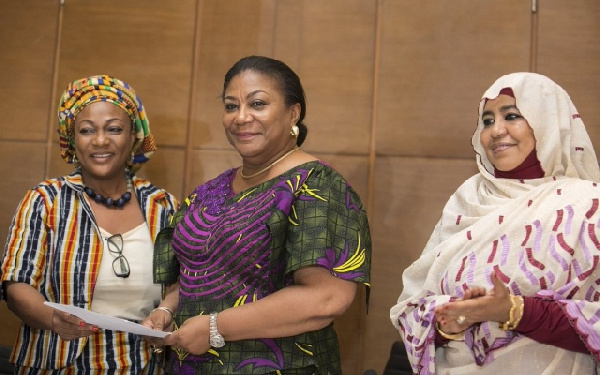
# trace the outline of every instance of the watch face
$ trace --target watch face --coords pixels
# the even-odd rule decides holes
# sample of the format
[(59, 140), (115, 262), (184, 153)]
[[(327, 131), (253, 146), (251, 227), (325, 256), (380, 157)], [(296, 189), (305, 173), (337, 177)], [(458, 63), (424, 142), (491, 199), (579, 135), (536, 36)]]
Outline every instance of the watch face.
[(218, 336), (214, 336), (210, 337), (210, 344), (212, 347), (219, 348), (224, 346), (225, 345), (225, 341), (223, 337), (220, 335), (216, 335)]

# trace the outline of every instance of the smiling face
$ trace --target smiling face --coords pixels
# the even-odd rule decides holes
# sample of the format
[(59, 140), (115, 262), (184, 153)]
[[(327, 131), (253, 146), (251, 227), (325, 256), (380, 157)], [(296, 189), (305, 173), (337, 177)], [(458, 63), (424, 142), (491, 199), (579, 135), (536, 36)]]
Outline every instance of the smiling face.
[(246, 70), (232, 78), (224, 93), (223, 99), (224, 105), (223, 124), (226, 135), (229, 141), (237, 150), (246, 162), (256, 165), (267, 164), (295, 145), (295, 138), (290, 135), (291, 128), (298, 121), (300, 110), (300, 104), (286, 105), (284, 96), (277, 81), (265, 75), (250, 70)]
[(123, 182), (124, 170), (135, 140), (135, 135), (131, 120), (125, 111), (110, 102), (98, 101), (87, 106), (75, 117), (74, 132), (74, 138), (76, 154), (80, 164), (83, 177), (87, 185), (96, 180), (102, 180), (117, 179)]
[(480, 134), (480, 141), (490, 162), (500, 171), (510, 171), (522, 164), (528, 155), (535, 149), (536, 141), (532, 130), (527, 121), (521, 114), (517, 108), (515, 98), (502, 94), (495, 99), (486, 101), (482, 114), (483, 129)]

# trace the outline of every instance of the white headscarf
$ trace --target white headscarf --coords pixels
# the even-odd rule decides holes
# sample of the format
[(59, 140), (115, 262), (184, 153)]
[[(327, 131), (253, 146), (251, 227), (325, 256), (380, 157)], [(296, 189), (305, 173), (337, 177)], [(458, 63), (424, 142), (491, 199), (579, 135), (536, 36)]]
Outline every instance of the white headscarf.
[[(593, 275), (598, 273), (597, 265), (600, 258), (600, 189), (596, 184), (600, 179), (600, 170), (591, 142), (579, 115), (566, 92), (549, 78), (533, 73), (516, 73), (501, 77), (485, 92), (479, 106), (479, 122), (472, 140), (480, 173), (467, 180), (449, 199), (421, 257), (405, 270), (403, 277), (404, 290), (390, 313), (392, 322), (402, 335), (415, 372), (425, 374), (434, 373), (437, 369), (484, 373), (509, 373), (512, 362), (523, 364), (516, 359), (529, 356), (530, 369), (544, 368), (555, 373), (570, 373), (577, 365), (595, 369), (591, 356), (567, 351), (550, 345), (541, 345), (513, 331), (502, 331), (494, 321), (472, 325), (466, 332), (466, 342), (450, 342), (451, 349), (435, 353), (434, 308), (449, 301), (451, 297), (462, 298), (465, 287), (477, 285), (491, 288), (491, 272), (499, 274), (513, 294), (554, 300), (559, 303), (590, 350), (600, 359), (600, 320), (600, 302), (594, 300), (600, 292)], [(494, 169), (480, 143), (481, 115), (486, 100), (496, 98), (504, 87), (512, 89), (517, 107), (532, 128), (536, 139), (537, 156), (545, 173), (543, 178), (528, 180), (494, 178)], [(525, 372), (529, 365), (518, 368), (518, 373), (541, 373)], [(560, 355), (560, 365), (551, 360)]]
[(600, 172), (594, 149), (580, 117), (567, 92), (549, 78), (535, 73), (514, 73), (499, 78), (484, 94), (479, 107), (479, 117), (478, 126), (472, 138), (472, 144), (479, 157), (479, 168), (484, 177), (489, 174), (493, 175), (493, 167), (487, 158), (479, 138), (483, 125), (481, 115), (487, 99), (495, 99), (503, 88), (512, 88), (516, 101), (516, 105), (533, 130), (537, 143), (537, 155), (547, 176), (562, 176), (585, 179), (600, 182)]

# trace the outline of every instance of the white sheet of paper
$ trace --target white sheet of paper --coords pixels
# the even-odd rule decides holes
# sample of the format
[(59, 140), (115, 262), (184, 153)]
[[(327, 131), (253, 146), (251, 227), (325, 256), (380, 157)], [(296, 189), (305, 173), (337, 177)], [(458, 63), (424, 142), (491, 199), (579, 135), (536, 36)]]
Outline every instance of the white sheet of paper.
[(119, 318), (98, 313), (70, 305), (61, 304), (44, 301), (45, 304), (51, 307), (77, 316), (89, 324), (95, 325), (100, 328), (118, 331), (128, 332), (140, 335), (163, 338), (169, 335), (170, 332), (159, 331), (151, 329), (139, 324)]

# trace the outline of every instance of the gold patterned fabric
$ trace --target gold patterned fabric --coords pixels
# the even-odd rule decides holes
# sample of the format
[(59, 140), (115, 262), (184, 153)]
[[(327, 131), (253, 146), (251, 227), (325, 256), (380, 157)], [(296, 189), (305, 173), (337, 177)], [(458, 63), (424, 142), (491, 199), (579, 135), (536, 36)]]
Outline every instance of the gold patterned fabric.
[(124, 110), (130, 117), (136, 133), (136, 139), (132, 151), (134, 155), (131, 171), (137, 171), (143, 163), (147, 162), (156, 149), (156, 145), (153, 137), (149, 130), (149, 122), (141, 100), (130, 85), (116, 78), (105, 75), (97, 75), (76, 80), (70, 83), (61, 96), (58, 112), (59, 125), (58, 132), (60, 139), (61, 156), (68, 163), (73, 163), (75, 153), (74, 142), (74, 124), (76, 116), (88, 105), (100, 101), (104, 101), (112, 103)]

